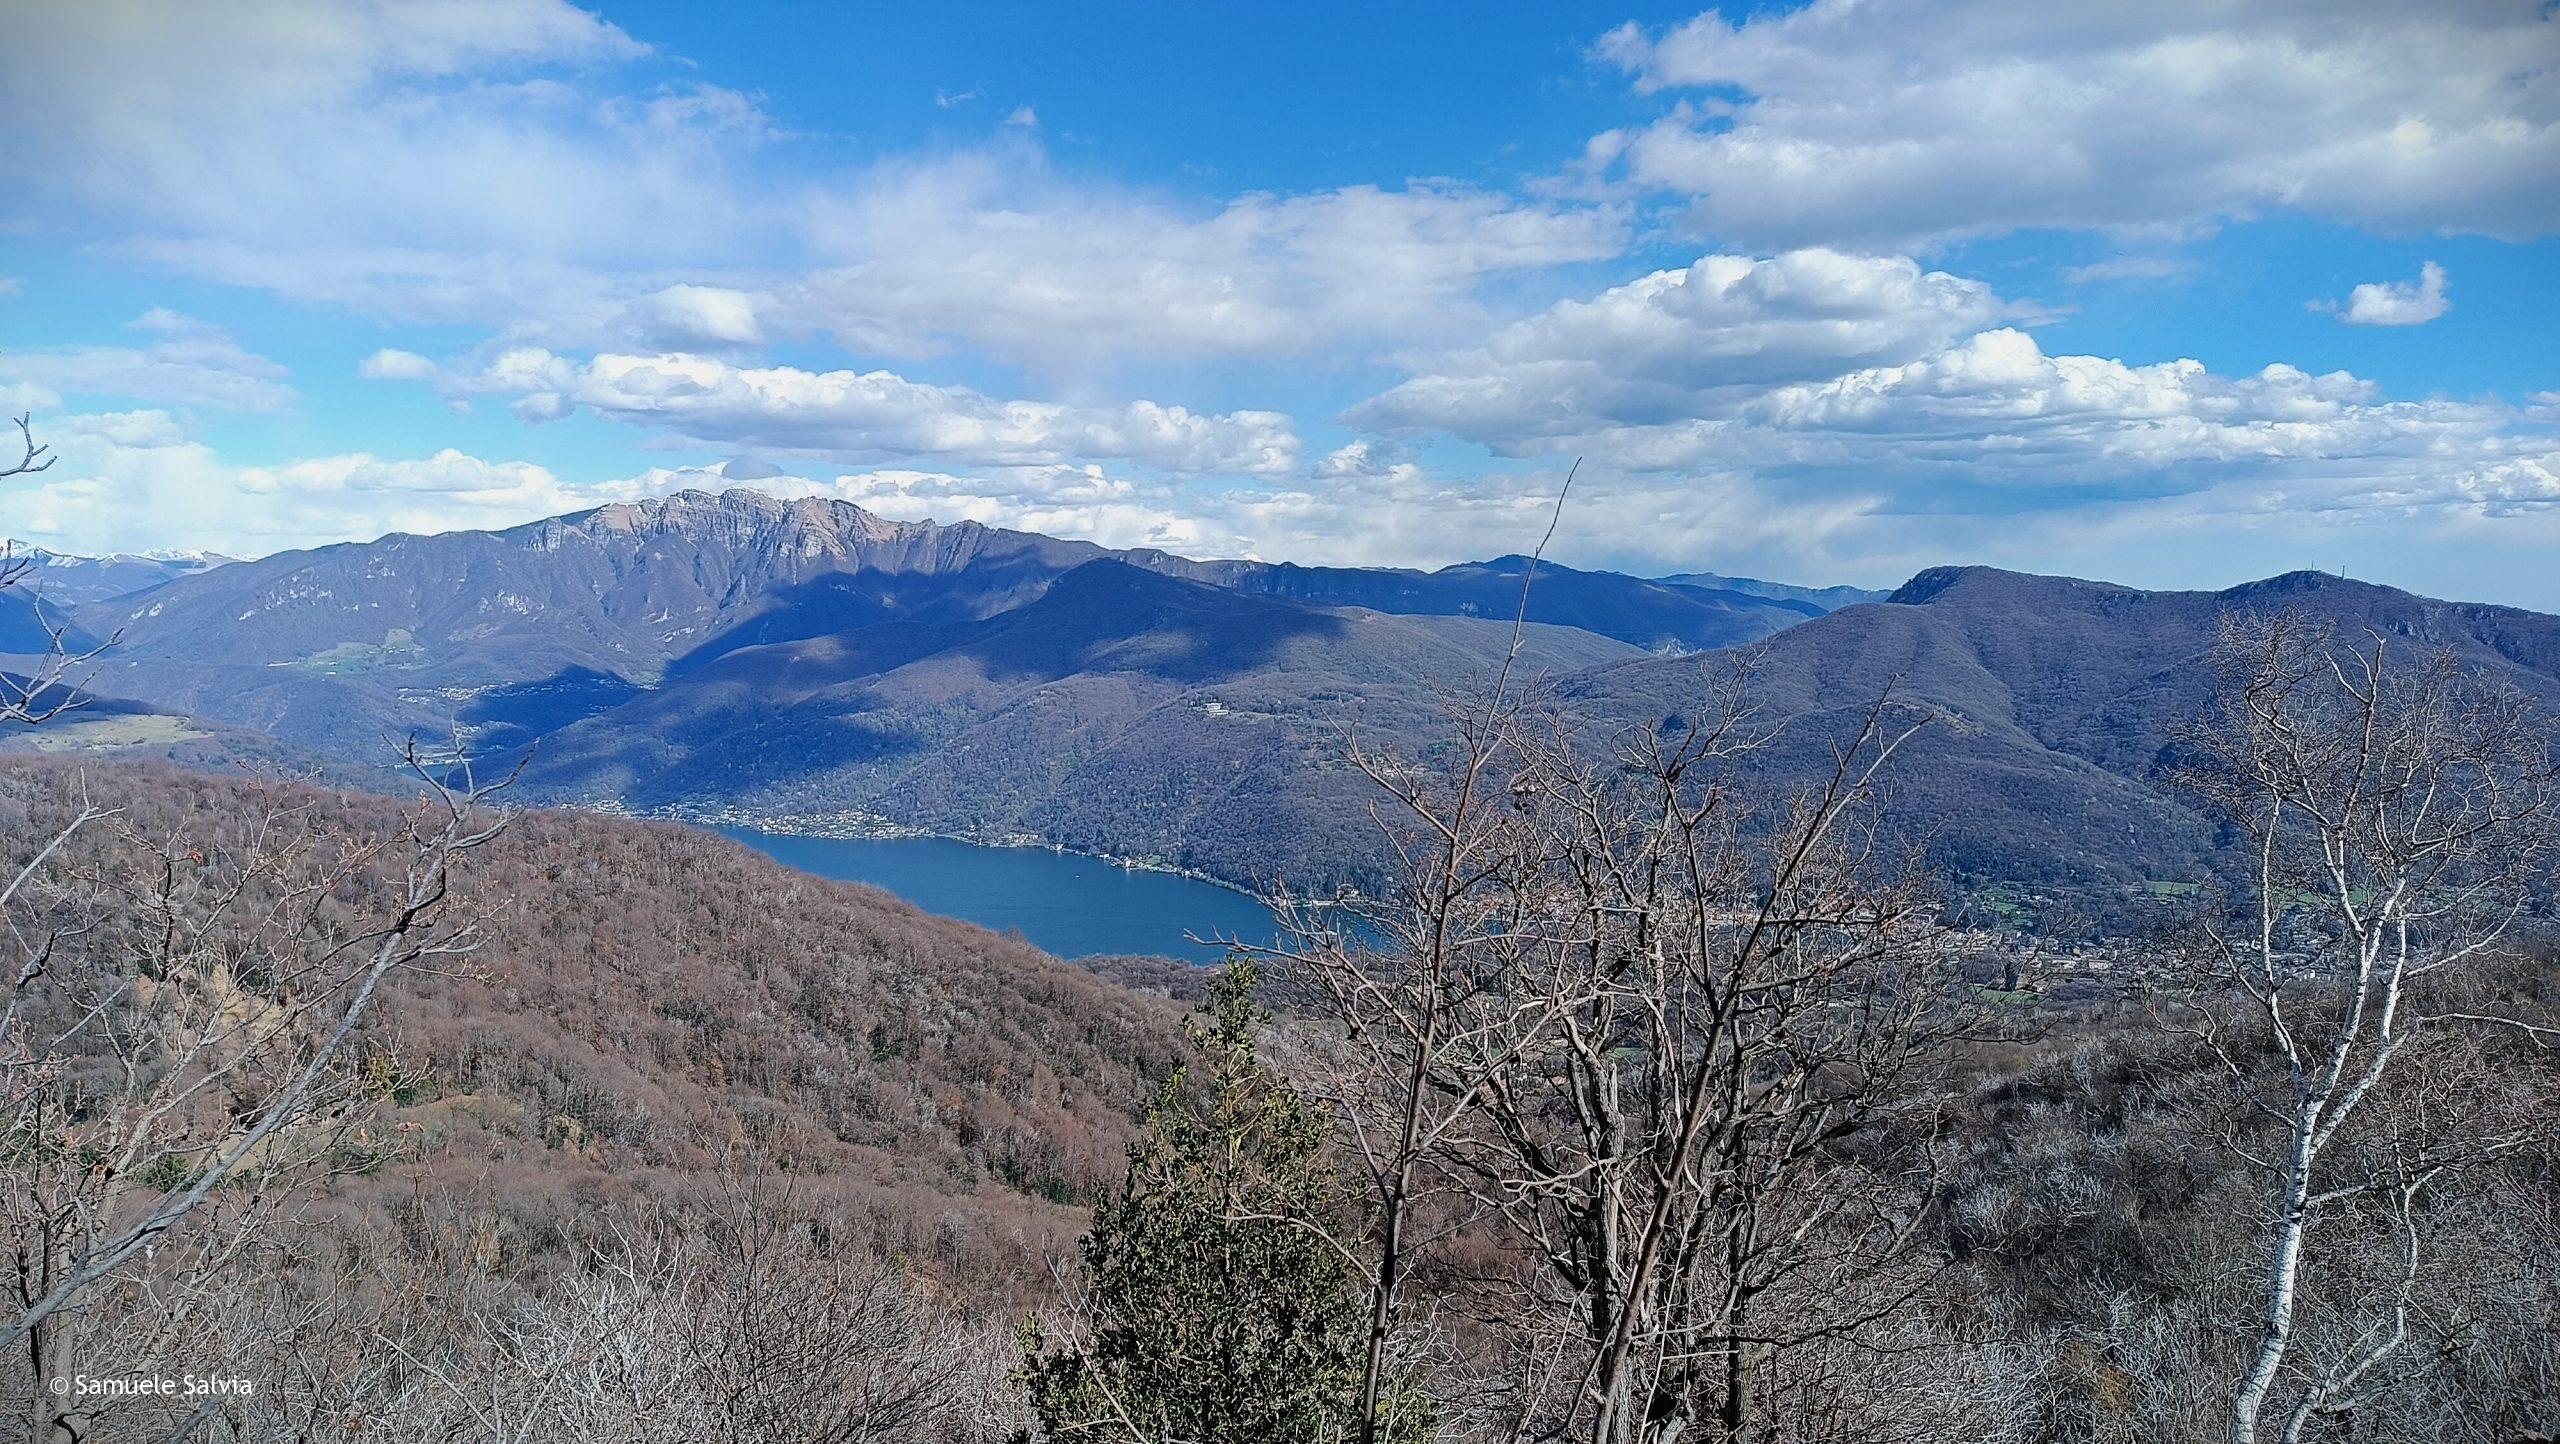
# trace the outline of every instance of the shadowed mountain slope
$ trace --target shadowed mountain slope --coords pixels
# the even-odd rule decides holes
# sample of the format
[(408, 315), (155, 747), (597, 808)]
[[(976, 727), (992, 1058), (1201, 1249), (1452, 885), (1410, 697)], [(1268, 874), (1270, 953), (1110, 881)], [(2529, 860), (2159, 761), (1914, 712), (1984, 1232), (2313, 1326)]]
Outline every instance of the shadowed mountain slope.
[[(1510, 619), (1519, 610), (1523, 561), (1517, 557), (1423, 573), (1205, 562), (979, 526), (892, 522), (839, 500), (783, 499), (741, 489), (608, 506), (501, 531), (397, 536), (222, 565), (78, 608), (70, 615), (87, 635), (123, 634), (94, 679), (99, 690), (142, 698), (330, 752), (378, 751), (386, 738), (456, 725), (514, 746), (744, 649), (851, 634), (886, 625), (907, 631), (980, 621), (1034, 601), (1062, 574), (1104, 557), (1237, 593), (1420, 616)], [(1687, 650), (1752, 640), (1815, 614), (1810, 606), (1548, 566), (1531, 590), (1530, 617), (1654, 650)], [(41, 638), (25, 625), (0, 640), (0, 653), (30, 650)]]
[[(2226, 618), (2297, 611), (2332, 622), (2348, 640), (2377, 633), (2406, 655), (2445, 646), (2487, 675), (2560, 703), (2560, 619), (2504, 607), (2439, 602), (2392, 589), (2303, 571), (2216, 592), (2150, 592), (2102, 583), (1968, 567), (1925, 571), (1880, 604), (1852, 607), (1768, 640), (1754, 670), (1765, 714), (1789, 725), (1765, 763), (1772, 775), (1800, 781), (1829, 766), (1832, 745), (1886, 691), (1931, 719), (1891, 771), (1894, 813), (1909, 835), (1932, 837), (1934, 855), (1962, 881), (2112, 890), (2145, 882), (2200, 878), (2228, 839), (2162, 775), (2177, 725), (2207, 708), (2214, 680), (2206, 661)], [(1659, 725), (1691, 708), (1722, 658), (1633, 661), (1571, 680), (1567, 700), (1616, 725)]]
[(1012, 607), (1101, 548), (965, 523), (947, 527), (891, 522), (839, 502), (779, 499), (741, 490), (616, 505), (497, 532), (403, 535), (232, 564), (130, 599), (92, 604), (77, 615), (91, 630), (123, 628), (123, 642), (102, 666), (95, 685), (177, 705), (326, 749), (358, 736), (447, 727), (477, 699), (502, 689), (603, 677), (646, 686), (676, 667), (743, 645), (894, 617), (971, 618)]
[[(1240, 882), (1321, 884), (1349, 878), (1374, 862), (1366, 784), (1338, 760), (1347, 727), (1425, 746), (1441, 723), (1438, 686), (1490, 674), (1512, 643), (1511, 624), (1460, 618), (1402, 617), (1240, 594), (1105, 560), (1066, 573), (1037, 601), (977, 623), (886, 622), (829, 637), (740, 649), (543, 741), (525, 781), (536, 795), (654, 807), (731, 802), (784, 814), (866, 810), (915, 826), (985, 837), (1031, 835), (1078, 848), (1163, 861)], [(1530, 625), (1523, 634), (1522, 665), (1551, 674), (1629, 657), (1629, 646), (1577, 630)]]
[(80, 626), (67, 612), (36, 591), (19, 584), (0, 590), (0, 654), (33, 655), (45, 653), (58, 633), (63, 647), (71, 652), (86, 652), (95, 648), (100, 640)]

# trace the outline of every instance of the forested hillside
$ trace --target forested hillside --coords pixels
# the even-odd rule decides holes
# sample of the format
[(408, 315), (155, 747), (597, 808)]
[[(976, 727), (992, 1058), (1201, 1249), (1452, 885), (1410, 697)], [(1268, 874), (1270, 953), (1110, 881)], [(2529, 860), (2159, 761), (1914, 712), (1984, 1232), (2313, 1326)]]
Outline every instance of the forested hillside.
[[(1833, 745), (1888, 693), (1923, 728), (1895, 760), (1886, 811), (1963, 890), (2011, 885), (2068, 899), (2079, 911), (2125, 921), (2122, 905), (2155, 884), (2183, 889), (2230, 865), (2232, 834), (2193, 793), (2178, 786), (2179, 731), (2203, 713), (2219, 679), (2210, 661), (2225, 624), (2290, 615), (2320, 620), (2346, 637), (2387, 637), (2403, 660), (2446, 648), (2465, 665), (2547, 703), (2560, 702), (2560, 619), (2512, 608), (2451, 603), (2308, 571), (2212, 592), (2153, 592), (2098, 582), (1957, 566), (1927, 571), (1879, 604), (1855, 606), (1771, 638), (1746, 659), (1759, 715), (1785, 729), (1754, 763), (1775, 786), (1800, 783), (1828, 769)], [(1694, 715), (1698, 697), (1737, 663), (1724, 656), (1625, 662), (1557, 682), (1565, 703), (1596, 731), (1656, 727)]]
[[(1004, 1321), (1051, 1292), (1047, 1260), (1072, 1244), (1078, 1212), (1114, 1182), (1144, 1100), (1173, 1064), (1175, 1006), (863, 887), (808, 879), (704, 831), (562, 813), (522, 812), (469, 861), (447, 910), (479, 937), (469, 952), (393, 972), (354, 1045), (356, 1090), (296, 1131), (328, 1134), (327, 1167), (263, 1170), (216, 1214), (227, 1234), (213, 1256), (169, 1249), (171, 1298), (101, 1300), (55, 1333), (66, 1365), (106, 1373), (189, 1357), (295, 1386), (247, 1437), (320, 1429), (325, 1437), (416, 1437), (456, 1407), (426, 1371), (491, 1346), (480, 1330), (577, 1297), (600, 1250), (643, 1248), (665, 1269), (723, 1220), (765, 1231), (757, 1248), (826, 1251), (794, 1295), (752, 1306), (838, 1312), (837, 1328), (908, 1326), (882, 1348), (944, 1350), (983, 1387), (1001, 1389)], [(114, 810), (75, 830), (7, 909), (19, 932), (89, 916), (84, 935), (55, 943), (50, 970), (70, 992), (17, 995), (49, 1016), (109, 977), (160, 990), (151, 1010), (182, 1007), (170, 965), (129, 972), (156, 895), (204, 950), (238, 959), (284, 940), (259, 896), (316, 887), (331, 914), (358, 920), (393, 886), (389, 856), (365, 851), (418, 819), (400, 800), (144, 765), (85, 767), (16, 758), (0, 768), (0, 812), (12, 875), (89, 804)], [(74, 1097), (107, 1119), (123, 1116), (109, 1044), (142, 1030), (65, 1034)], [(48, 1174), (11, 1171), (8, 1216), (26, 1230), (55, 1197)], [(257, 1072), (275, 1044), (239, 1055), (231, 1096), (257, 1107)], [(221, 1134), (209, 1118), (155, 1148)], [(111, 1438), (146, 1429), (147, 1412), (118, 1417)], [(173, 892), (153, 893), (163, 864), (186, 875)], [(200, 1359), (207, 1328), (226, 1340), (221, 1360)], [(822, 1381), (773, 1378), (773, 1399)]]
[[(1167, 1068), (1173, 1031), (1168, 1010), (1014, 941), (920, 911), (878, 890), (808, 878), (703, 830), (537, 810), (521, 812), (473, 863), (455, 904), (488, 922), (485, 943), (456, 968), (404, 975), (388, 993), (375, 1040), (423, 1078), (390, 1121), (416, 1125), (419, 1167), (466, 1178), (561, 1151), (607, 1172), (696, 1171), (747, 1142), (776, 1167), (857, 1189), (915, 1193), (1033, 1218), (1024, 1202), (1088, 1199), (1115, 1174), (1136, 1105)], [(405, 813), (396, 798), (197, 774), (155, 765), (86, 767), (18, 761), (0, 772), (13, 837), (40, 837), (69, 817), (80, 789), (119, 808), (115, 827), (72, 863), (90, 869), (133, 862), (145, 840), (217, 836), (259, 807), (291, 806), (319, 834), (359, 838), (398, 830)]]

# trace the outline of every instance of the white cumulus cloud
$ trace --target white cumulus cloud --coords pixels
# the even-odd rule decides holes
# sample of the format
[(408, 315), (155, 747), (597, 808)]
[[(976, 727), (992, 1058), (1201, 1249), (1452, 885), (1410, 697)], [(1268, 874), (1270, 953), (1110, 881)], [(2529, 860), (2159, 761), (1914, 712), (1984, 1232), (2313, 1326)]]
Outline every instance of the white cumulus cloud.
[(1657, 272), (1582, 301), (1568, 301), (1496, 331), (1486, 345), (1435, 359), (1431, 369), (1350, 411), (1347, 421), (1379, 431), (1438, 429), (1502, 448), (1532, 435), (1577, 432), (1602, 423), (1634, 424), (1697, 417), (1731, 409), (1767, 385), (1837, 375), (1849, 368), (1925, 355), (2008, 313), (2008, 306), (1984, 283), (1922, 268), (1908, 258), (1855, 256), (1805, 249), (1768, 259), (1712, 254), (1683, 269)]
[(128, 329), (157, 337), (144, 347), (91, 345), (0, 352), (0, 382), (40, 388), (47, 392), (87, 392), (133, 401), (247, 412), (283, 411), (298, 399), (283, 365), (246, 349), (227, 330), (157, 308), (129, 323)]
[(792, 367), (745, 367), (694, 354), (600, 355), (580, 360), (529, 347), (503, 353), (467, 384), (469, 390), (514, 395), (517, 412), (530, 420), (548, 420), (581, 408), (704, 444), (745, 446), (835, 459), (938, 458), (994, 465), (1048, 465), (1085, 460), (1124, 460), (1184, 473), (1270, 474), (1294, 468), (1300, 443), (1285, 415), (1257, 410), (1209, 415), (1145, 400), (1100, 408), (991, 397), (969, 388), (918, 382), (887, 371), (810, 371)]
[(2539, 236), (2560, 227), (2560, 22), (2533, 0), (2412, 6), (2395, 0), (2169, 0), (2137, 7), (2054, 4), (2039, 0), (1817, 0), (1801, 8), (1760, 10), (1737, 22), (1713, 11), (1657, 32), (1626, 25), (1599, 46), (1645, 90), (1690, 96), (1657, 121), (1597, 137), (1590, 162), (1635, 184), (1693, 197), (1706, 230), (1752, 244), (1906, 244), (2042, 227), (2179, 231), (2283, 209), (2371, 227)]
[[(700, 80), (617, 28), (560, 0), (479, 0), (467, 5), (332, 4), (322, 0), (248, 0), (224, 7), (40, 6), (19, 18), (0, 53), (0, 127), (28, 184), (0, 201), (0, 220), (190, 274), (406, 322), (479, 325), (553, 349), (716, 350), (757, 346), (776, 331), (829, 334), (870, 355), (909, 357), (962, 347), (1061, 373), (1103, 362), (1298, 355), (1454, 336), (1482, 314), (1482, 290), (1511, 276), (1617, 254), (1629, 230), (1623, 208), (1539, 201), (1438, 182), (1203, 199), (1055, 173), (1027, 105), (980, 148), (814, 169), (785, 146), (753, 97)], [(257, 77), (254, 84), (204, 85), (205, 74)]]
[(1077, 370), (1101, 360), (1288, 356), (1454, 339), (1484, 325), (1481, 288), (1500, 279), (1617, 254), (1628, 229), (1622, 210), (1545, 204), (1455, 186), (1355, 187), (1296, 195), (1252, 194), (1207, 207), (1139, 193), (1066, 185), (993, 155), (885, 169), (863, 187), (813, 198), (812, 266), (786, 295), (792, 314), (857, 349), (911, 357), (962, 347), (1054, 371)]
[(628, 314), (642, 344), (671, 350), (737, 348), (760, 345), (765, 338), (760, 312), (766, 302), (761, 298), (735, 289), (679, 283), (654, 292), (632, 305)]
[(387, 380), (430, 380), (438, 374), (435, 363), (422, 355), (397, 348), (381, 348), (363, 358), (358, 365), (358, 375), (364, 379)]
[(58, 452), (54, 468), (0, 491), (0, 532), (75, 553), (179, 547), (251, 556), (288, 548), (370, 539), (391, 531), (428, 532), (507, 525), (594, 504), (603, 497), (531, 463), (484, 460), (451, 448), (424, 458), (384, 458), (364, 452), (313, 457), (267, 466), (241, 466), (222, 458), (187, 419), (155, 409), (116, 413), (57, 415), (43, 419), (38, 436)]
[(2443, 316), (2450, 308), (2446, 274), (2441, 266), (2431, 261), (2423, 263), (2419, 279), (2414, 282), (2377, 282), (2356, 285), (2343, 308), (2323, 304), (2320, 309), (2335, 309), (2341, 322), (2355, 325), (2397, 327), (2421, 325)]

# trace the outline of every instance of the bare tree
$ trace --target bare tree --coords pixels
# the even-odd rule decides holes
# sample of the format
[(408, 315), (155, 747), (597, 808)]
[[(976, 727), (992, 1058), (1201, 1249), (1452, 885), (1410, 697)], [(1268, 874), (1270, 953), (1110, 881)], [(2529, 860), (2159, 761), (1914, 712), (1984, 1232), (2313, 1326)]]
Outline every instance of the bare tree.
[[(459, 782), (413, 747), (408, 758), (427, 796), (405, 837), (357, 837), (311, 823), (308, 804), (290, 798), (213, 828), (153, 837), (118, 817), (96, 847), (74, 854), (55, 840), (22, 866), (1, 918), (25, 953), (0, 1070), (0, 1130), (9, 1160), (1, 1203), (11, 1232), (10, 1315), (0, 1338), (24, 1349), (35, 1382), (32, 1439), (76, 1438), (76, 1418), (56, 1389), (74, 1368), (82, 1314), (108, 1290), (137, 1288), (179, 1295), (238, 1256), (247, 1214), (277, 1207), (294, 1181), (364, 1158), (366, 1105), (387, 1076), (356, 1044), (379, 991), (392, 972), (469, 952), (479, 941), (471, 919), (449, 905), (458, 864), (506, 825), (488, 804), (495, 787)], [(79, 804), (74, 826), (99, 822), (96, 809)], [(142, 1347), (128, 1330), (114, 1347)]]
[[(1914, 1248), (1936, 1125), (1926, 1071), (1954, 1024), (1929, 901), (1859, 807), (1901, 740), (1881, 706), (1869, 715), (1820, 785), (1765, 812), (1726, 769), (1757, 745), (1737, 699), (1716, 723), (1676, 738), (1636, 736), (1598, 767), (1551, 747), (1537, 803), (1554, 814), (1577, 927), (1565, 935), (1571, 1003), (1551, 1046), (1496, 1088), (1483, 1157), (1458, 1160), (1581, 1304), (1591, 1368), (1593, 1440), (1675, 1437), (1711, 1401), (1714, 1425), (1730, 1440), (1758, 1436), (1764, 1370), (1796, 1347), (1855, 1335), (1908, 1303), (1926, 1272), (1876, 1288)], [(1888, 1129), (1917, 1149), (1876, 1146)]]
[(1520, 882), (1541, 860), (1518, 845), (1503, 818), (1503, 771), (1512, 759), (1530, 689), (1515, 686), (1537, 567), (1554, 536), (1580, 466), (1577, 459), (1561, 488), (1547, 528), (1525, 569), (1509, 650), (1480, 696), (1444, 699), (1457, 750), (1445, 774), (1435, 775), (1347, 736), (1344, 755), (1386, 798), (1371, 811), (1400, 860), (1399, 889), (1388, 907), (1328, 911), (1306, 900), (1281, 897), (1275, 907), (1291, 945), (1277, 954), (1291, 976), (1322, 994), (1368, 1063), (1333, 1092), (1370, 1195), (1375, 1243), (1367, 1273), (1369, 1304), (1358, 1432), (1359, 1444), (1373, 1444), (1385, 1434), (1399, 1310), (1411, 1260), (1432, 1241), (1408, 1235), (1418, 1210), (1431, 1201), (1423, 1163), (1481, 1100), (1481, 1091), (1551, 1019), (1516, 1014), (1486, 982), (1506, 975), (1505, 961), (1530, 934)]
[(695, 1357), (685, 1337), (678, 1299), (686, 1256), (680, 1250), (644, 1249), (625, 1238), (619, 1251), (599, 1253), (589, 1267), (558, 1278), (549, 1294), (475, 1300), (466, 1320), (446, 1319), (441, 1350), (419, 1340), (381, 1338), (378, 1346), (402, 1359), (416, 1383), (371, 1401), (388, 1438), (403, 1440), (465, 1437), (497, 1444), (681, 1444), (719, 1432), (694, 1385)]
[[(0, 729), (42, 726), (84, 700), (66, 680), (73, 669), (103, 648), (80, 652), (69, 643), (70, 630), (36, 598), (29, 601), (29, 614), (46, 633), (47, 645), (41, 656), (23, 671), (0, 670)], [(14, 1081), (35, 1061), (22, 1031), (26, 1023), (27, 990), (47, 973), (54, 947), (72, 935), (50, 929), (16, 934), (19, 953), (0, 985), (0, 1104), (15, 1099)], [(12, 908), (58, 852), (82, 830), (112, 815), (112, 810), (83, 802), (52, 834), (39, 841), (0, 887), (0, 919), (13, 918)], [(33, 442), (28, 415), (14, 419), (22, 437), (23, 458), (0, 469), (0, 480), (41, 472), (54, 464), (48, 449)], [(0, 545), (0, 593), (20, 586), (34, 562), (15, 553), (13, 541)]]
[(1497, 1225), (1524, 1266), (1489, 1281), (1485, 1313), (1538, 1319), (1546, 1362), (1569, 1361), (1547, 1396), (1516, 1399), (1510, 1427), (1517, 1437), (1664, 1442), (1696, 1427), (1754, 1439), (1774, 1401), (1761, 1388), (1780, 1355), (1819, 1344), (1855, 1344), (1905, 1311), (1928, 1280), (1918, 1224), (1929, 1193), (1936, 1105), (1931, 1073), (1970, 1021), (1949, 985), (1951, 960), (1907, 853), (1886, 843), (1869, 804), (1879, 776), (1916, 725), (1880, 703), (1837, 748), (1823, 780), (1773, 804), (1738, 769), (1769, 742), (1738, 671), (1710, 699), (1704, 722), (1595, 747), (1516, 698), (1454, 709), (1459, 746), (1438, 774), (1353, 754), (1393, 801), (1406, 882), (1387, 906), (1294, 908), (1290, 965), (1344, 1031), (1346, 1060), (1331, 1091), (1375, 1197), (1372, 1357), (1387, 1351), (1398, 1283), (1436, 1243), (1485, 1221)]
[(1506, 780), (1520, 702), (1497, 694), (1486, 706), (1451, 709), (1460, 752), (1445, 777), (1432, 775), (1355, 745), (1349, 757), (1417, 827), (1387, 826), (1401, 857), (1403, 885), (1388, 907), (1367, 907), (1284, 900), (1280, 909), (1290, 944), (1281, 955), (1289, 977), (1314, 991), (1344, 1029), (1356, 1066), (1312, 1086), (1337, 1107), (1369, 1195), (1373, 1242), (1368, 1264), (1369, 1332), (1364, 1352), (1361, 1439), (1378, 1438), (1407, 1272), (1434, 1240), (1414, 1230), (1443, 1192), (1427, 1162), (1485, 1101), (1487, 1088), (1555, 1021), (1554, 1011), (1514, 995), (1506, 980), (1522, 974), (1536, 936), (1528, 874), (1542, 861), (1509, 816)]
[[(2218, 652), (2225, 682), (2219, 712), (2196, 733), (2193, 780), (2250, 840), (2252, 864), (2236, 916), (2203, 924), (2194, 1001), (2169, 1017), (2204, 1042), (2233, 1080), (2240, 1111), (2224, 1140), (2266, 1179), (2264, 1284), (2254, 1347), (2230, 1400), (2233, 1444), (2254, 1444), (2268, 1425), (2289, 1444), (2354, 1408), (2390, 1379), (2388, 1365), (2408, 1344), (2424, 1255), (2421, 1207), (2428, 1190), (2454, 1171), (2525, 1145), (2534, 1131), (2448, 1095), (2465, 1029), (2507, 1026), (2547, 1043), (2560, 1036), (2521, 1017), (2472, 1010), (2450, 986), (2461, 966), (2494, 954), (2545, 889), (2557, 785), (2545, 720), (2522, 696), (2477, 680), (2446, 653), (2399, 660), (2379, 635), (2345, 647), (2326, 626), (2290, 617), (2231, 625)], [(2334, 1346), (2308, 1351), (2299, 1326), (2317, 1274), (2315, 1242), (2351, 1208), (2379, 1212), (2398, 1241)]]
[(55, 459), (50, 453), (50, 448), (33, 442), (29, 414), (23, 414), (13, 421), (21, 433), (23, 452), (21, 460), (0, 468), (0, 480), (40, 472), (51, 468)]

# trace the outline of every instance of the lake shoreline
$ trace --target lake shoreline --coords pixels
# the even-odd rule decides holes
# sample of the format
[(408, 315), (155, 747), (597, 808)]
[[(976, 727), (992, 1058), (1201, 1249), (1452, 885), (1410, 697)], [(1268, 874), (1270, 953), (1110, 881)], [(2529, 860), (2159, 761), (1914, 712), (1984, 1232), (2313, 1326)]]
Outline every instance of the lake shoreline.
[(642, 812), (610, 806), (585, 810), (661, 821), (718, 833), (809, 877), (876, 887), (924, 911), (1016, 936), (1063, 960), (1107, 956), (1160, 957), (1195, 966), (1214, 966), (1231, 956), (1235, 947), (1265, 949), (1280, 944), (1280, 919), (1264, 900), (1241, 888), (1175, 868), (1143, 865), (1019, 837), (997, 842), (944, 834), (858, 813), (780, 818), (742, 807), (692, 805)]
[(642, 812), (614, 802), (570, 804), (574, 809), (605, 815), (677, 822), (712, 828), (738, 828), (776, 835), (845, 840), (935, 839), (989, 848), (1036, 850), (1097, 860), (1131, 871), (1180, 877), (1217, 887), (1268, 906), (1269, 899), (1249, 888), (1205, 872), (1168, 863), (1070, 847), (1031, 833), (1007, 834), (998, 839), (924, 828), (860, 810), (815, 814), (771, 814), (733, 804), (674, 804)]

